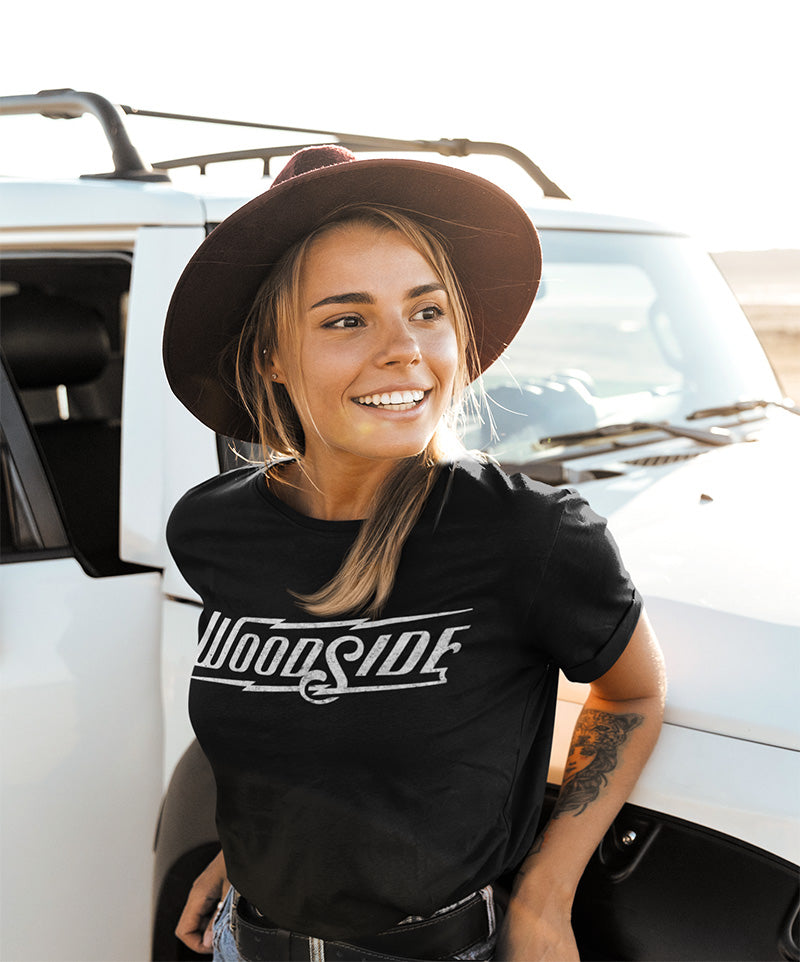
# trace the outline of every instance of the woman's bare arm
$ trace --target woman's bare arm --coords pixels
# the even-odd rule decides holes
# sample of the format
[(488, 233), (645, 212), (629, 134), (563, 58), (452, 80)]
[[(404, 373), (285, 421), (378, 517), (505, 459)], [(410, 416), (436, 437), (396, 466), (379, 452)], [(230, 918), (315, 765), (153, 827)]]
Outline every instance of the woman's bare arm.
[(543, 960), (579, 960), (571, 925), (571, 907), (577, 887), (586, 864), (632, 789), (657, 740), (662, 720), (666, 685), (661, 652), (646, 617), (643, 613), (627, 647), (614, 666), (591, 685), (590, 694), (576, 723), (560, 792), (552, 815), (518, 873), (495, 958), (512, 962)]

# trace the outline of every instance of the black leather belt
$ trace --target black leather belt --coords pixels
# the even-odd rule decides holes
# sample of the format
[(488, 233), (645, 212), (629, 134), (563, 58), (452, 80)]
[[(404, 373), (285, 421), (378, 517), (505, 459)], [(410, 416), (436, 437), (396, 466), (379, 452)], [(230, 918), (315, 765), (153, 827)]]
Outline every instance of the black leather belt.
[(341, 940), (321, 940), (274, 927), (239, 895), (235, 898), (232, 910), (232, 927), (238, 951), (247, 962), (352, 962), (356, 960), (423, 960), (430, 961), (451, 958), (490, 936), (490, 909), (479, 891), (449, 911), (417, 922), (404, 923), (377, 934), (357, 938), (357, 944)]

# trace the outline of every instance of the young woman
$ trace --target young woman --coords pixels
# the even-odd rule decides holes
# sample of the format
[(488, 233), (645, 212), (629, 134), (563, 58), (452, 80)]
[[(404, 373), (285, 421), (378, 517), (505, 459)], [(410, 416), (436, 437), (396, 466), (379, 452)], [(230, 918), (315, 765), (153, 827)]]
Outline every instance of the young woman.
[[(194, 414), (225, 437), (261, 441), (267, 465), (239, 468), (195, 487), (175, 506), (167, 533), (174, 558), (204, 603), (189, 703), (193, 725), (215, 773), (221, 853), (196, 881), (176, 932), (191, 949), (210, 951), (219, 959), (578, 959), (570, 924), (571, 902), (584, 866), (629, 793), (656, 740), (663, 710), (664, 678), (659, 649), (605, 524), (576, 493), (511, 476), (460, 447), (451, 425), (471, 381), (501, 353), (524, 319), (536, 292), (541, 264), (537, 234), (519, 205), (491, 183), (441, 165), (402, 160), (357, 160), (339, 147), (307, 148), (294, 156), (270, 189), (215, 229), (191, 260), (173, 296), (165, 332), (164, 361), (172, 389)], [(561, 792), (552, 819), (536, 836), (550, 752), (558, 670), (592, 687), (576, 728)], [(514, 890), (502, 914), (492, 883), (515, 872)]]

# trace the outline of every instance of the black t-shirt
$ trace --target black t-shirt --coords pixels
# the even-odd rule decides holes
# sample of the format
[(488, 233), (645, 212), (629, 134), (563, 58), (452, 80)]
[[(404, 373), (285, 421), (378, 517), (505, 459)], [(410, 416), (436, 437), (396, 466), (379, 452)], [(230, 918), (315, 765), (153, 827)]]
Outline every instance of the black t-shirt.
[(231, 883), (278, 926), (327, 938), (356, 936), (383, 930), (409, 915), (425, 916), (497, 878), (524, 858), (534, 839), (548, 766), (559, 667), (575, 681), (592, 681), (608, 669), (623, 650), (639, 617), (640, 603), (604, 523), (574, 491), (548, 487), (468, 459), (441, 475), (402, 554), (394, 591), (380, 618), (317, 619), (298, 606), (288, 590), (311, 592), (334, 576), (361, 522), (326, 522), (298, 514), (268, 491), (262, 468), (242, 468), (212, 479), (189, 491), (174, 509), (168, 527), (168, 543), (181, 571), (203, 600), (198, 653), (190, 690), (191, 721), (216, 776), (218, 828)]

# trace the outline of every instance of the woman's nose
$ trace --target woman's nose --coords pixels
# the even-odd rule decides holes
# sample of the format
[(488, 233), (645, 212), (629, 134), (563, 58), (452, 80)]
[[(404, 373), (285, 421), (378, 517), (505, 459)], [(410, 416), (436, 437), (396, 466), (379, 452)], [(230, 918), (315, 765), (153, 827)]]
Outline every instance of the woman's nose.
[(377, 359), (378, 363), (384, 366), (391, 365), (404, 365), (418, 363), (421, 358), (420, 348), (416, 334), (405, 318), (387, 321), (383, 334), (382, 343), (378, 352)]

